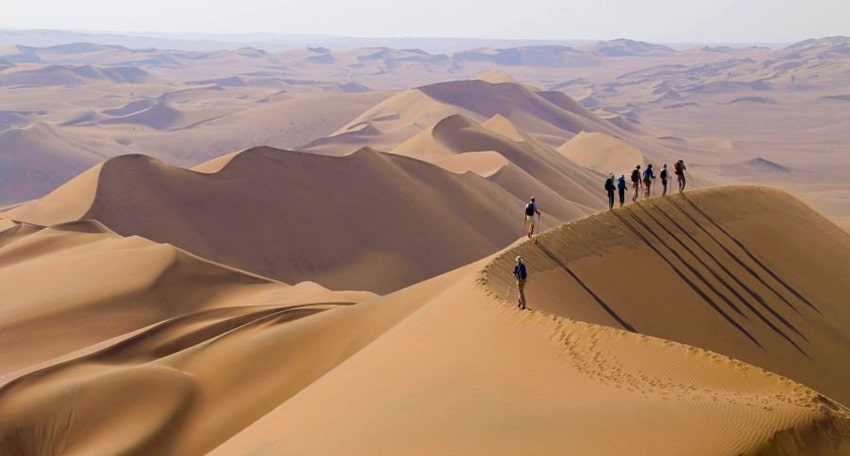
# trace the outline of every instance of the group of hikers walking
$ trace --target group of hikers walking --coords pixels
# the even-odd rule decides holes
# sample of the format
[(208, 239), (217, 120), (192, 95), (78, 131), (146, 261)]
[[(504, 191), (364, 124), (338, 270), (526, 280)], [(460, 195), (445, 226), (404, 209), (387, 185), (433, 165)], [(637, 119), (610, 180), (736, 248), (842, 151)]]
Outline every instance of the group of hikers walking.
[[(651, 190), (653, 182), (656, 178), (652, 164), (647, 164), (646, 168), (642, 171), (639, 163), (632, 172), (630, 178), (633, 190), (632, 201), (636, 202), (639, 197), (639, 192), (643, 190), (644, 198), (651, 198)], [(613, 209), (615, 201), (615, 192), (618, 192), (620, 208), (624, 205), (627, 186), (625, 175), (621, 174), (615, 181), (614, 173), (609, 173), (603, 185), (608, 197), (609, 209)], [(524, 260), (520, 255), (515, 258), (515, 265), (513, 272), (516, 282), (518, 294), (518, 307), (523, 310), (527, 308), (524, 290), (525, 284), (528, 277), (528, 272)], [(523, 218), (526, 235), (529, 239), (533, 238), (535, 228), (542, 214), (533, 195), (525, 205)], [(679, 193), (684, 191), (686, 184), (686, 167), (684, 161), (680, 159), (674, 164), (673, 171), (676, 176)], [(662, 186), (662, 196), (666, 196), (669, 177), (667, 164), (664, 164), (658, 175)]]
[[(652, 164), (648, 164), (642, 172), (639, 163), (631, 173), (630, 178), (633, 190), (632, 199), (633, 203), (637, 201), (641, 190), (643, 190), (644, 198), (648, 198), (652, 195), (651, 191), (652, 185), (656, 177)], [(620, 208), (624, 205), (627, 188), (626, 176), (622, 174), (615, 180), (614, 173), (609, 173), (604, 184), (604, 188), (607, 192), (609, 209), (613, 209), (615, 201), (615, 192), (618, 192)], [(674, 165), (673, 171), (676, 176), (679, 193), (684, 191), (686, 184), (686, 167), (683, 160), (678, 160)], [(664, 164), (658, 176), (660, 178), (662, 186), (662, 196), (666, 196), (669, 177), (667, 164)]]

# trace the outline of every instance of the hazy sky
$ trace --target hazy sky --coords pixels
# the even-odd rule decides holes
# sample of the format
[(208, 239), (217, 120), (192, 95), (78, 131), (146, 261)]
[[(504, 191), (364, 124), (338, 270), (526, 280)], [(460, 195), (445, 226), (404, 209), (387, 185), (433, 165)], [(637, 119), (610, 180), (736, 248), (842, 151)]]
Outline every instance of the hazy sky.
[(3, 0), (0, 10), (0, 27), (90, 30), (225, 33), (251, 33), (262, 32), (337, 35), (367, 37), (464, 37), (491, 38), (588, 39), (628, 38), (658, 42), (789, 42), (807, 38), (850, 34), (850, 0), (478, 0), (303, 0), (299, 1), (273, 0)]

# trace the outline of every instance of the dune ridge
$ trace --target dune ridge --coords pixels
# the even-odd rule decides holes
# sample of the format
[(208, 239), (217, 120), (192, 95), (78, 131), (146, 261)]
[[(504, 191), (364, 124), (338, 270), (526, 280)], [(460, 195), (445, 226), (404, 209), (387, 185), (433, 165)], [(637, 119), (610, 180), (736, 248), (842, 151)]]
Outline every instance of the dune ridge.
[[(716, 351), (799, 381), (846, 405), (850, 398), (845, 387), (850, 374), (842, 360), (850, 337), (845, 323), (850, 315), (834, 298), (850, 292), (843, 278), (850, 270), (850, 236), (787, 193), (759, 187), (729, 187), (658, 198), (597, 215), (542, 235), (537, 244), (527, 243), (502, 255), (489, 267), (491, 291), (501, 293), (510, 279), (508, 272), (517, 253), (525, 257), (535, 281), (527, 288), (530, 306), (552, 314), (639, 332)], [(576, 298), (567, 304), (559, 297), (568, 294)], [(815, 264), (830, 264), (827, 270)]]
[[(481, 453), (590, 454), (844, 454), (850, 447), (850, 413), (829, 390), (838, 382), (819, 382), (833, 399), (786, 378), (708, 350), (651, 336), (665, 328), (679, 327), (721, 340), (734, 337), (703, 314), (695, 315), (710, 328), (700, 333), (689, 326), (689, 316), (672, 308), (695, 313), (694, 297), (684, 293), (668, 311), (638, 318), (651, 305), (638, 299), (629, 313), (595, 287), (563, 289), (559, 260), (589, 287), (595, 283), (580, 258), (597, 258), (594, 268), (608, 271), (626, 255), (641, 255), (641, 248), (615, 220), (627, 211), (613, 211), (558, 228), (539, 237), (538, 243), (520, 242), (481, 260), (384, 296), (360, 295), (362, 302), (322, 300), (284, 305), (275, 299), (289, 289), (253, 275), (237, 281), (266, 289), (257, 295), (236, 289), (216, 293), (219, 305), (197, 307), (65, 358), (7, 377), (0, 388), (0, 450), (7, 452), (62, 452), (82, 454), (390, 454)], [(688, 197), (703, 213), (700, 225), (717, 238), (724, 229), (744, 246), (723, 244), (729, 249), (748, 249), (764, 266), (748, 264), (766, 279), (768, 269), (787, 285), (779, 292), (798, 307), (801, 331), (809, 338), (807, 368), (816, 376), (842, 375), (821, 364), (839, 357), (840, 326), (850, 317), (813, 288), (843, 275), (841, 262), (832, 276), (812, 279), (810, 262), (822, 261), (824, 249), (839, 258), (850, 244), (841, 231), (786, 194), (758, 187), (711, 190), (634, 207), (682, 203)], [(40, 253), (21, 243), (50, 229), (17, 235), (0, 249), (0, 258), (17, 257), (21, 268), (47, 255), (103, 251), (99, 236), (115, 237), (101, 223), (84, 221), (65, 225), (60, 244)], [(761, 226), (774, 211), (800, 225), (798, 231), (826, 233), (814, 244), (802, 242), (790, 248), (815, 250), (809, 259), (790, 266), (775, 262), (780, 253), (757, 250), (747, 233), (765, 236)], [(526, 256), (532, 274), (527, 289), (532, 312), (515, 311), (509, 269), (517, 252)], [(753, 318), (748, 328), (769, 351), (761, 353), (744, 342), (742, 355), (757, 353), (767, 359), (774, 350), (803, 367), (782, 339)], [(590, 290), (605, 300), (637, 334), (622, 330), (608, 313), (584, 309)], [(660, 274), (665, 287), (677, 287), (683, 279)], [(599, 244), (584, 241), (581, 232), (595, 231)], [(145, 387), (144, 400), (125, 391)], [(545, 264), (543, 249), (553, 252), (551, 264)], [(182, 289), (198, 280), (182, 278)], [(816, 337), (815, 328), (826, 329), (823, 338)]]

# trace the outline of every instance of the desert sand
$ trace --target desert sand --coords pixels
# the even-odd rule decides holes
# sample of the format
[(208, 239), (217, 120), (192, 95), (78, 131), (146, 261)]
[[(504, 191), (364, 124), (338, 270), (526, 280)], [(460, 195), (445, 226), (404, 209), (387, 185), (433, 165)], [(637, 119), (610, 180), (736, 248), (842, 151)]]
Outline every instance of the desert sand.
[[(139, 455), (337, 455), (341, 454), (850, 455), (849, 293), (850, 239), (843, 172), (850, 170), (841, 146), (846, 125), (846, 38), (807, 41), (785, 48), (699, 48), (684, 50), (625, 40), (566, 46), (470, 49), (446, 55), (391, 48), (181, 51), (77, 43), (41, 48), (13, 46), (0, 50), (0, 205), (0, 362), (0, 454)], [(603, 175), (626, 173), (637, 164), (671, 164), (680, 157), (689, 164), (688, 190), (606, 211)], [(529, 266), (528, 311), (519, 311), (512, 267), (519, 254)], [(521, 208), (533, 194), (543, 211), (535, 240), (525, 239)]]
[[(626, 256), (651, 257), (619, 219), (638, 207), (595, 216), (542, 235), (537, 244), (527, 241), (448, 273), (394, 293), (353, 305), (304, 299), (311, 305), (281, 305), (276, 298), (254, 301), (245, 281), (210, 293), (241, 307), (185, 309), (183, 314), (37, 368), (6, 383), (0, 391), (4, 451), (80, 454), (350, 454), (458, 452), (480, 454), (561, 454), (565, 451), (603, 454), (845, 454), (850, 443), (850, 414), (840, 403), (844, 351), (836, 350), (846, 338), (846, 312), (831, 302), (830, 291), (842, 285), (842, 265), (832, 274), (812, 278), (809, 262), (847, 257), (848, 235), (789, 196), (771, 190), (732, 188), (672, 197), (663, 203), (687, 205), (685, 213), (713, 219), (700, 224), (718, 238), (725, 229), (742, 244), (724, 240), (726, 249), (746, 249), (762, 260), (741, 259), (763, 276), (772, 270), (771, 285), (798, 308), (783, 311), (805, 335), (789, 341), (753, 313), (732, 322), (684, 291), (693, 277), (658, 272), (651, 277), (656, 289), (680, 290), (680, 299), (639, 299), (618, 295), (617, 287), (591, 288), (606, 276), (604, 265)], [(762, 236), (776, 210), (800, 223), (799, 233), (811, 233), (806, 224), (827, 230), (805, 261), (783, 262), (779, 252), (758, 250), (774, 240)], [(528, 296), (532, 311), (515, 311), (507, 270), (515, 254), (523, 254), (531, 268)], [(577, 250), (573, 239), (602, 227), (610, 233)], [(749, 359), (755, 365), (785, 364), (787, 378), (717, 353)], [(715, 352), (653, 336), (653, 332), (714, 346)], [(723, 203), (732, 196), (751, 213), (740, 215)], [(19, 235), (4, 251), (44, 231)], [(767, 286), (741, 273), (741, 282), (750, 287)], [(793, 381), (796, 377), (833, 394), (821, 393)], [(571, 256), (548, 259), (545, 252), (569, 251)], [(125, 393), (145, 385), (145, 399)], [(629, 333), (603, 309), (619, 314)], [(184, 287), (196, 281), (186, 277), (173, 279)], [(644, 267), (645, 275), (663, 268), (664, 264)], [(586, 298), (599, 292), (606, 306)], [(805, 347), (807, 358), (793, 348), (792, 342)], [(571, 320), (544, 311), (571, 313)], [(568, 260), (570, 276), (557, 264)], [(764, 311), (776, 327), (782, 321)], [(770, 296), (770, 306), (779, 307), (778, 298)], [(660, 202), (643, 203), (652, 211)], [(116, 321), (132, 322), (126, 313)], [(806, 297), (807, 305), (788, 289)], [(51, 308), (34, 309), (49, 316)]]

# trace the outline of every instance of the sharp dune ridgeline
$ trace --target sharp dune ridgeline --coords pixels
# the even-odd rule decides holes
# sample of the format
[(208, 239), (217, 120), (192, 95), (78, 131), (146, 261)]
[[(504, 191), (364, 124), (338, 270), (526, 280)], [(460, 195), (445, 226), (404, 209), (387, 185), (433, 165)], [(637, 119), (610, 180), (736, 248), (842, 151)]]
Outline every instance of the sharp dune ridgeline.
[(542, 312), (643, 333), (715, 351), (780, 374), (807, 385), (847, 405), (850, 395), (846, 387), (850, 372), (845, 360), (850, 334), (847, 323), (850, 318), (846, 297), (850, 291), (850, 235), (790, 195), (762, 187), (727, 187), (650, 200), (603, 213), (543, 234), (536, 243), (526, 243), (503, 254), (489, 269), (488, 280), (493, 288), (502, 293), (515, 255), (525, 256), (533, 278), (526, 291), (530, 303)]

